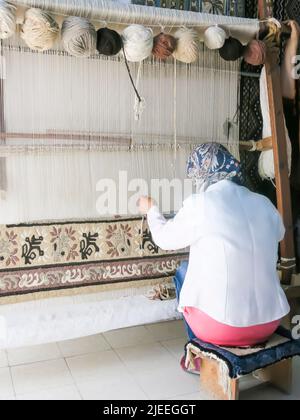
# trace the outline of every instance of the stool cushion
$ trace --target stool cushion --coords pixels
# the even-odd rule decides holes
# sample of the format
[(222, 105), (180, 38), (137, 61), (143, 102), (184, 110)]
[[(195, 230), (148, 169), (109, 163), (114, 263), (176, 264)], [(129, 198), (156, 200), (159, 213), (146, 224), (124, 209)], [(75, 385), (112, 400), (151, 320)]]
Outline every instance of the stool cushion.
[(243, 348), (229, 348), (221, 347), (207, 343), (198, 339), (195, 339), (186, 344), (186, 360), (188, 364), (193, 363), (193, 359), (200, 357), (207, 357), (215, 360), (219, 362), (228, 369), (228, 374), (231, 379), (236, 379), (249, 374), (255, 371), (275, 364), (281, 361), (292, 358), (295, 356), (300, 356), (300, 340), (293, 340), (290, 332), (282, 327), (280, 327), (267, 343), (253, 348), (241, 349)]

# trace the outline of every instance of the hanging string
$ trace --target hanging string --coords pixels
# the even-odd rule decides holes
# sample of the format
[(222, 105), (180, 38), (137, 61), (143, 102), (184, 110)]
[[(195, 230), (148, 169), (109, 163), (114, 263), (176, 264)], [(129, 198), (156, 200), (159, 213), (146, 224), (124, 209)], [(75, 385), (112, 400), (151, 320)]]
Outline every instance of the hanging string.
[(177, 61), (175, 57), (174, 58), (174, 85), (173, 96), (174, 100), (173, 104), (174, 108), (173, 107), (174, 112), (173, 117), (173, 121), (174, 127), (173, 125), (174, 135), (174, 157), (173, 166), (174, 178), (176, 178), (177, 172), (176, 168), (177, 166)]
[(135, 83), (132, 76), (128, 61), (126, 55), (124, 47), (122, 43), (122, 48), (124, 56), (125, 63), (130, 80), (131, 83), (135, 93), (135, 104), (134, 108), (135, 114), (135, 120), (137, 121), (139, 120), (144, 109), (145, 104), (145, 100), (140, 95), (138, 91), (138, 84), (140, 75), (141, 67), (141, 61), (139, 64), (138, 75), (136, 85)]
[[(134, 111), (135, 117), (135, 121), (139, 121), (143, 112), (145, 108), (145, 102), (144, 98), (143, 98), (136, 96), (135, 99)], [(138, 66), (138, 69), (136, 81), (136, 87), (138, 88), (141, 77), (142, 66), (142, 62), (140, 62)]]

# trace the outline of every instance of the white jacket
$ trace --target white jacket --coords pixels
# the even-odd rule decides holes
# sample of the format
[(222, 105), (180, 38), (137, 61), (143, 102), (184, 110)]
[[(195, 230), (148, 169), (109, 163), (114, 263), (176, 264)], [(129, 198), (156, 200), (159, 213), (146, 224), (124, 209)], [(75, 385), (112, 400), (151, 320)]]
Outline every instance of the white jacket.
[(180, 312), (185, 307), (196, 307), (217, 321), (230, 326), (239, 327), (246, 327), (268, 323), (283, 318), (290, 310), (288, 302), (280, 284), (276, 268), (278, 257), (278, 243), (284, 238), (285, 230), (280, 214), (270, 201), (263, 196), (250, 192), (247, 188), (241, 187), (230, 181), (222, 181), (209, 187), (205, 192), (190, 196), (174, 219), (167, 222), (156, 207), (152, 207), (148, 214), (148, 221), (155, 243), (164, 250), (176, 250), (190, 246), (190, 255), (188, 271), (181, 293), (179, 305)]

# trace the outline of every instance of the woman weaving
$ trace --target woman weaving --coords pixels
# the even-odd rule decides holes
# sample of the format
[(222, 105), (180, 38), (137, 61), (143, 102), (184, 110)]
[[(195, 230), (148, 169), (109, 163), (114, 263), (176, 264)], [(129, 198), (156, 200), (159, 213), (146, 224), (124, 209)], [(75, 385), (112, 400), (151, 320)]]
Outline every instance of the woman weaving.
[(243, 179), (240, 163), (220, 144), (210, 143), (199, 146), (190, 156), (187, 167), (187, 175), (196, 182), (198, 193), (189, 197), (173, 220), (166, 221), (151, 198), (142, 197), (139, 204), (141, 213), (146, 213), (154, 241), (161, 249), (174, 250), (190, 247), (189, 263), (181, 266), (176, 275), (175, 282), (179, 304), (179, 311), (182, 312), (188, 328), (189, 339), (196, 337), (216, 345), (239, 347), (251, 346), (267, 341), (279, 326), (283, 317), (289, 313), (290, 308), (279, 281), (276, 267), (278, 259), (278, 243), (284, 238), (285, 230), (281, 217), (277, 210), (269, 200), (263, 196), (253, 193), (243, 186)]

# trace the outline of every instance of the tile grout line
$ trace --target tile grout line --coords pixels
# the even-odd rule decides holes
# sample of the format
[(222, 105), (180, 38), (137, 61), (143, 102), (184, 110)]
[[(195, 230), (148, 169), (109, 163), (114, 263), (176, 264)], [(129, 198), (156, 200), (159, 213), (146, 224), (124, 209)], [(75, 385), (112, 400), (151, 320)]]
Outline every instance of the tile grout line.
[(132, 374), (128, 367), (125, 363), (121, 358), (117, 352), (116, 349), (113, 349), (113, 351), (119, 360), (125, 368), (125, 369), (127, 373), (131, 378), (133, 381), (139, 388), (145, 396), (149, 399), (149, 396), (144, 390), (136, 379)]
[(12, 384), (13, 392), (15, 399), (17, 399), (17, 395), (14, 382), (11, 368), (10, 366), (8, 367), (11, 380)]
[[(165, 340), (162, 342), (159, 343), (170, 353), (168, 354), (170, 354), (175, 358), (178, 363), (180, 363), (180, 361), (178, 361), (178, 359), (176, 355), (167, 347), (162, 343), (166, 343), (168, 341), (172, 341), (173, 339), (170, 340)], [(184, 355), (184, 347), (183, 350), (182, 355)], [(180, 339), (179, 337), (178, 339)]]
[(75, 341), (82, 338), (94, 337), (99, 335), (104, 339), (105, 343), (106, 344), (110, 347), (106, 349), (99, 349), (95, 351), (89, 352), (91, 351), (72, 355), (64, 355), (60, 347), (60, 343), (62, 343), (65, 341), (61, 341), (57, 343), (58, 347), (62, 357), (63, 358), (68, 359), (66, 358), (71, 358), (75, 357), (84, 356), (91, 354), (94, 354), (98, 352), (105, 351), (113, 350), (113, 349), (110, 343), (108, 342), (103, 333), (97, 333), (99, 334), (94, 334), (90, 336), (82, 337), (74, 338), (76, 339), (66, 340), (67, 341)]
[[(125, 366), (126, 370), (129, 374), (130, 376), (142, 391), (147, 397), (147, 400), (151, 401), (152, 399), (150, 395), (147, 392), (141, 385), (139, 381), (132, 374), (125, 363), (120, 357), (118, 353), (115, 351), (116, 354), (118, 358)], [(168, 354), (171, 355), (171, 354), (160, 342), (156, 341), (153, 343), (150, 344), (159, 344), (164, 350), (168, 351)], [(135, 348), (136, 346), (137, 345), (132, 345), (131, 347)], [(128, 349), (130, 347), (125, 347)], [(174, 356), (173, 354), (172, 356)]]
[(83, 395), (81, 393), (77, 383), (74, 376), (73, 375), (69, 365), (67, 361), (67, 358), (64, 358), (65, 363), (70, 374), (73, 381), (75, 387), (82, 401), (84, 401)]
[[(58, 358), (60, 359), (55, 359), (44, 361), (37, 362), (25, 364), (20, 365), (11, 367), (10, 369), (21, 366), (21, 367), (46, 363), (57, 361), (63, 361), (66, 366), (69, 373), (69, 367), (64, 358)], [(38, 390), (34, 390), (29, 392), (24, 392), (20, 394), (19, 395), (16, 391), (16, 397), (32, 393), (37, 392), (44, 391), (48, 391), (53, 390), (57, 388), (56, 386), (52, 385), (50, 386), (44, 386)], [(74, 383), (66, 384), (62, 384), (61, 387), (67, 387), (72, 385), (76, 385), (75, 383), (72, 375), (70, 375), (73, 382)]]

